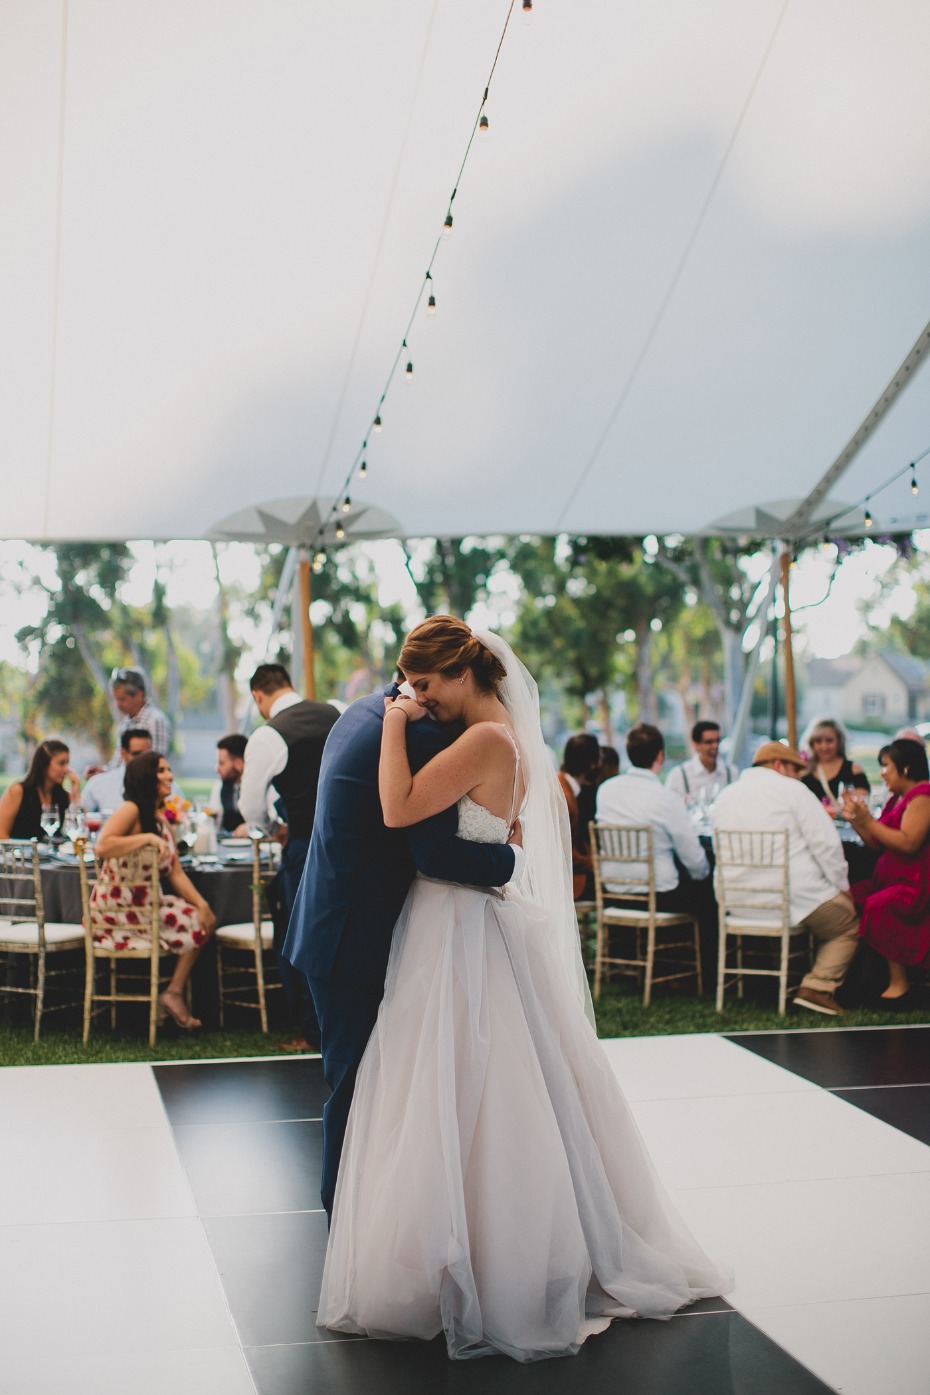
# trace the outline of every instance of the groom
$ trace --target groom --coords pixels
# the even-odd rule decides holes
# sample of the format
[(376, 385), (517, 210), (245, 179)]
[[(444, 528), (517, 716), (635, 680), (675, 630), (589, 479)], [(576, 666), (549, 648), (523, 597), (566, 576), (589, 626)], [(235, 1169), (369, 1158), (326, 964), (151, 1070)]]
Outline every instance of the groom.
[[(377, 784), (384, 705), (381, 693), (355, 701), (330, 729), (323, 755), (311, 843), (282, 955), (307, 977), (320, 1024), (324, 1075), (332, 1093), (323, 1110), (323, 1161), (321, 1196), (327, 1215), (331, 1216), (340, 1157), (358, 1066), (374, 1026), (382, 997), (393, 929), (416, 871), (440, 880), (480, 886), (501, 886), (511, 879), (522, 851), (508, 845), (471, 843), (456, 838), (457, 815), (454, 807), (406, 829), (388, 829), (383, 822)], [(460, 729), (425, 720), (407, 724), (408, 757), (414, 774), (458, 735)], [(397, 696), (395, 684), (384, 695)]]

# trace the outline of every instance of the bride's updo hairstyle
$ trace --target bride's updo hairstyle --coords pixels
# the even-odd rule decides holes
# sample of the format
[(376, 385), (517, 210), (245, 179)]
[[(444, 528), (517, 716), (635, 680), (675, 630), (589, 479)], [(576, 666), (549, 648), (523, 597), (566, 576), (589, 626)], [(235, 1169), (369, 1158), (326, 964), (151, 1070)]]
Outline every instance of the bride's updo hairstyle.
[(414, 628), (407, 636), (398, 661), (400, 668), (406, 673), (420, 674), (439, 673), (445, 678), (456, 678), (466, 668), (471, 670), (478, 690), (496, 693), (498, 685), (506, 675), (506, 670), (500, 660), (474, 636), (468, 626), (456, 617), (445, 615), (431, 616)]

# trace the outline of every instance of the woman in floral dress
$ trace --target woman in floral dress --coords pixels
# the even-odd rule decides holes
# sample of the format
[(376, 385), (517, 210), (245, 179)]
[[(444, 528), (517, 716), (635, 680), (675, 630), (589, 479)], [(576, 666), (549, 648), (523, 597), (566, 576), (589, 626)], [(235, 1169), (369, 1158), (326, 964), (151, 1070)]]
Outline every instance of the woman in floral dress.
[(160, 872), (175, 894), (162, 894), (159, 899), (160, 945), (163, 952), (178, 956), (169, 985), (159, 996), (160, 1008), (187, 1031), (202, 1025), (186, 1008), (185, 990), (194, 962), (216, 925), (215, 915), (180, 866), (174, 840), (162, 813), (172, 788), (172, 772), (165, 756), (150, 751), (134, 757), (127, 766), (124, 788), (125, 800), (102, 827), (95, 849), (101, 866), (91, 899), (108, 929), (94, 932), (94, 941), (118, 949), (149, 948), (146, 910), (151, 892), (149, 885), (131, 883), (129, 855), (151, 845), (158, 850)]

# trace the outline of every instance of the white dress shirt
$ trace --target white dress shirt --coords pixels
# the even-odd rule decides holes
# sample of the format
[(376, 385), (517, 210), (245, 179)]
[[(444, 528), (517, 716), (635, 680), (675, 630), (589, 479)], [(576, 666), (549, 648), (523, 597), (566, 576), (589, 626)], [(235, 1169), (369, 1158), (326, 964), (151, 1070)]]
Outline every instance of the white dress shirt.
[[(765, 766), (745, 769), (736, 782), (721, 792), (711, 813), (714, 830), (775, 831), (788, 830), (789, 911), (792, 924), (797, 924), (823, 904), (849, 888), (848, 870), (836, 824), (824, 810), (816, 796), (799, 781)], [(746, 868), (745, 879), (759, 885), (759, 873)], [(728, 883), (739, 885), (740, 869), (734, 869), (728, 876)], [(758, 919), (777, 919), (777, 913), (759, 910)]]
[[(265, 724), (250, 736), (246, 746), (244, 767), (239, 796), (239, 808), (245, 824), (266, 829), (273, 827), (273, 821), (268, 814), (268, 792), (274, 778), (285, 769), (288, 759), (288, 747), (283, 737), (272, 727)], [(274, 701), (269, 711), (270, 719), (303, 700), (297, 691), (288, 691)]]
[(171, 725), (166, 715), (151, 702), (147, 701), (134, 717), (124, 713), (118, 722), (115, 752), (106, 766), (107, 770), (117, 769), (121, 762), (120, 743), (123, 732), (129, 729), (140, 729), (148, 732), (152, 740), (152, 749), (161, 754), (168, 755), (171, 738)]
[(711, 772), (707, 770), (696, 753), (689, 759), (674, 767), (669, 773), (664, 787), (686, 801), (703, 793), (708, 794), (712, 791), (716, 794), (723, 788), (736, 781), (738, 774), (736, 768), (721, 758), (717, 760), (715, 769)]
[[(83, 788), (80, 802), (88, 812), (113, 812), (125, 801), (124, 784), (128, 762), (121, 761), (119, 767), (105, 770), (91, 777)], [(172, 781), (172, 796), (183, 798), (183, 793), (176, 781)]]
[[(598, 824), (651, 825), (653, 832), (653, 857), (656, 891), (672, 891), (679, 883), (679, 873), (674, 860), (675, 854), (691, 877), (698, 881), (709, 876), (709, 864), (694, 827), (681, 800), (665, 788), (652, 770), (633, 767), (625, 774), (610, 778), (602, 783), (597, 791), (596, 816)], [(635, 876), (645, 875), (645, 865), (629, 864), (629, 873)], [(610, 890), (629, 889), (631, 884), (610, 882)]]

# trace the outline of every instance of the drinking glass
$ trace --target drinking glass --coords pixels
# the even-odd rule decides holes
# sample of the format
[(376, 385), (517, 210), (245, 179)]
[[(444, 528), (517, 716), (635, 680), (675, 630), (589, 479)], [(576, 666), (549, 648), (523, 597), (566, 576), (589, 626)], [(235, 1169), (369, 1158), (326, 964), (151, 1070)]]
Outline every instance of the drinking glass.
[(50, 842), (54, 834), (58, 831), (61, 822), (58, 808), (54, 804), (42, 805), (40, 820), (40, 825)]

